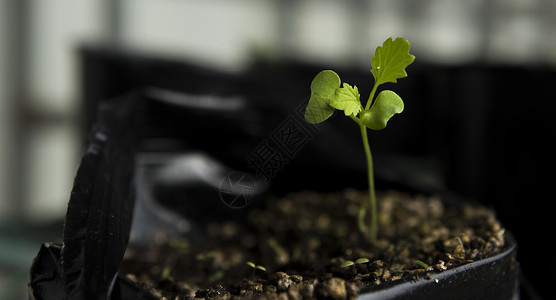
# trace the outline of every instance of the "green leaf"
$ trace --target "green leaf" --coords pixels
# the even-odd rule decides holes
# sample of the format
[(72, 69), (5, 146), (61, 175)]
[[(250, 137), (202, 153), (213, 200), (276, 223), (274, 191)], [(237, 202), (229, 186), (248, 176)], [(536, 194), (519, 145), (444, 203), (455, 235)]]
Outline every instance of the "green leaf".
[(343, 268), (354, 265), (354, 262), (352, 261), (348, 261), (350, 260), (346, 261), (339, 266), (342, 268)]
[(161, 279), (168, 279), (170, 275), (171, 270), (170, 267), (166, 266), (162, 269), (161, 274), (161, 276), (160, 274)]
[(367, 258), (360, 258), (356, 260), (355, 263), (357, 264), (368, 263), (369, 261), (369, 259)]
[(264, 267), (259, 265), (257, 266), (256, 267), (256, 268), (265, 272), (268, 270)]
[(426, 270), (430, 267), (427, 264), (420, 260), (414, 260), (414, 263), (420, 266), (424, 269)]
[(256, 268), (256, 265), (252, 262), (249, 261), (245, 263), (247, 264), (247, 265), (253, 268)]
[(397, 38), (394, 40), (390, 38), (384, 42), (382, 46), (376, 48), (375, 55), (371, 60), (372, 68), (371, 72), (375, 79), (375, 84), (379, 85), (383, 83), (390, 82), (396, 83), (396, 80), (407, 76), (405, 69), (408, 66), (414, 61), (415, 57), (409, 53), (410, 45), (407, 39), (401, 38)]
[(332, 107), (341, 110), (343, 110), (346, 116), (356, 116), (363, 109), (361, 105), (360, 99), (360, 95), (357, 87), (353, 85), (353, 87), (346, 83), (343, 83), (343, 87), (336, 90), (336, 96), (332, 100), (330, 104)]
[(316, 75), (311, 84), (311, 97), (305, 111), (305, 120), (309, 123), (314, 124), (322, 122), (329, 118), (334, 111), (334, 108), (330, 106), (331, 101), (336, 97), (336, 91), (340, 86), (340, 78), (334, 71), (328, 70), (324, 70)]
[(385, 128), (389, 119), (395, 114), (398, 114), (402, 112), (404, 108), (404, 104), (401, 98), (394, 92), (389, 90), (385, 90), (379, 94), (369, 110), (362, 113), (362, 120), (365, 126), (373, 130), (380, 130)]
[[(222, 270), (220, 270), (211, 275), (206, 279), (208, 283), (213, 283), (218, 281), (223, 278), (225, 274), (224, 273)], [(162, 299), (164, 299), (163, 297)]]

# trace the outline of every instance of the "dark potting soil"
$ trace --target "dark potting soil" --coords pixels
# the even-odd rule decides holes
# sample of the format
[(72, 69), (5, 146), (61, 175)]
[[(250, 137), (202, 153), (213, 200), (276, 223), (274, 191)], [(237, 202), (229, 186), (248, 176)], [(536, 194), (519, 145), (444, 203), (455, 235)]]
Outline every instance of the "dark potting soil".
[[(161, 299), (186, 299), (195, 298), (218, 299), (353, 299), (366, 287), (406, 278), (411, 280), (432, 279), (433, 274), (497, 254), (504, 249), (504, 230), (491, 209), (469, 204), (446, 205), (439, 197), (407, 194), (395, 191), (377, 193), (379, 208), (379, 241), (371, 245), (359, 229), (357, 219), (360, 204), (367, 201), (368, 193), (352, 190), (335, 193), (323, 194), (308, 191), (290, 194), (282, 198), (267, 199), (265, 208), (251, 211), (244, 223), (212, 222), (206, 229), (207, 242), (193, 243), (184, 238), (165, 239), (148, 249), (128, 249), (119, 273)], [(345, 266), (346, 261), (352, 261), (353, 265)], [(249, 261), (259, 268), (248, 265)]]

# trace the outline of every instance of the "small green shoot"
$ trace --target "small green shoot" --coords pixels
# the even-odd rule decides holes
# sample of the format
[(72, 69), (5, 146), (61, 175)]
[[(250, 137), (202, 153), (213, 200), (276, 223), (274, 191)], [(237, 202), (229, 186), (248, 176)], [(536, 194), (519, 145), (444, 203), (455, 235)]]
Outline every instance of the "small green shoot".
[(196, 257), (197, 260), (202, 261), (211, 258), (215, 257), (217, 254), (217, 252), (215, 251), (207, 251), (209, 252), (205, 252), (197, 254)]
[(356, 262), (350, 261), (346, 261), (340, 265), (341, 268), (345, 268), (353, 265), (358, 264), (368, 263), (369, 261), (369, 259), (367, 258), (360, 258), (355, 261)]
[(394, 252), (395, 250), (395, 246), (394, 244), (390, 244), (388, 247), (387, 251), (390, 252)]
[(271, 237), (267, 240), (268, 245), (272, 248), (276, 255), (276, 260), (280, 263), (284, 263), (288, 261), (289, 259), (289, 255), (287, 251), (281, 246), (275, 238)]
[(265, 272), (267, 271), (266, 268), (260, 265), (257, 265), (250, 261), (247, 261), (246, 264), (255, 270), (257, 269)]
[(427, 270), (429, 269), (429, 265), (420, 260), (414, 260), (414, 263), (418, 265), (424, 269)]
[(161, 279), (164, 280), (168, 279), (170, 278), (171, 268), (169, 266), (165, 266), (162, 270), (160, 276)]
[(345, 268), (349, 266), (351, 266), (355, 264), (353, 261), (348, 261), (350, 260), (346, 261), (340, 265), (341, 268)]
[(177, 250), (179, 253), (184, 254), (188, 252), (189, 250), (190, 245), (189, 241), (183, 238), (171, 238), (168, 243), (170, 247), (171, 247)]
[(463, 242), (461, 238), (460, 237), (456, 237), (458, 241), (458, 245), (452, 254), (457, 259), (465, 259), (465, 250)]
[(377, 208), (374, 182), (373, 163), (367, 135), (367, 128), (374, 130), (383, 130), (393, 115), (401, 113), (405, 107), (401, 98), (394, 91), (384, 90), (375, 97), (379, 85), (389, 82), (394, 83), (399, 79), (407, 76), (405, 69), (414, 61), (415, 57), (409, 53), (410, 46), (408, 41), (403, 38), (389, 38), (381, 46), (377, 47), (375, 54), (371, 61), (372, 67), (371, 72), (374, 78), (374, 84), (367, 101), (364, 105), (361, 101), (358, 87), (341, 82), (340, 77), (334, 71), (328, 70), (322, 71), (316, 75), (311, 84), (311, 97), (305, 111), (305, 118), (308, 123), (315, 124), (323, 122), (331, 116), (335, 109), (341, 110), (359, 126), (367, 162), (367, 167), (369, 191), (369, 201), (368, 205), (363, 204), (358, 216), (358, 223), (361, 229), (366, 212), (370, 211), (369, 224), (363, 232), (367, 231), (371, 244), (376, 242), (378, 229)]
[(220, 270), (211, 275), (207, 278), (207, 282), (210, 284), (214, 283), (218, 281), (224, 277), (224, 271)]
[(356, 260), (355, 263), (357, 264), (368, 263), (369, 261), (369, 259), (367, 258), (360, 258)]
[(267, 271), (265, 267), (258, 265), (257, 264), (256, 268), (265, 272)]

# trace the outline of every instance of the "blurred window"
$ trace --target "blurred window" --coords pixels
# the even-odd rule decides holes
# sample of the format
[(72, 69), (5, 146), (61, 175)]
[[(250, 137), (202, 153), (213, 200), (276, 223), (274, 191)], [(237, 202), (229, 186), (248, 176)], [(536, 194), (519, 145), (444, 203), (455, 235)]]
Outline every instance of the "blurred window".
[(447, 64), (461, 64), (477, 62), (491, 62), (511, 64), (556, 64), (556, 2), (548, 0), (431, 0), (425, 1), (403, 0), (163, 0), (0, 0), (0, 137), (0, 218), (23, 216), (42, 219), (63, 217), (84, 140), (78, 127), (80, 119), (80, 81), (78, 48), (84, 44), (106, 44), (153, 56), (165, 56), (235, 70), (245, 67), (255, 57), (267, 59), (298, 59), (325, 65), (345, 64), (368, 69), (370, 55), (376, 46), (388, 36), (404, 36), (412, 42), (413, 52), (424, 62)]

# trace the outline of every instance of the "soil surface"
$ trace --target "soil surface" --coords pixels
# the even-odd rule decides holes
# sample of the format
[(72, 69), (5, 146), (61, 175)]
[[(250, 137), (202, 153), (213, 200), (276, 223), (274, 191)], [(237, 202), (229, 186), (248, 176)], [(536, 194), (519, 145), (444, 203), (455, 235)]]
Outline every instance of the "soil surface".
[(368, 193), (352, 190), (335, 193), (321, 194), (309, 191), (294, 193), (282, 198), (268, 199), (265, 209), (252, 210), (244, 223), (214, 222), (207, 227), (207, 242), (193, 243), (184, 238), (172, 238), (145, 250), (128, 249), (119, 273), (137, 283), (145, 290), (162, 299), (354, 299), (363, 288), (401, 279), (411, 280), (431, 279), (433, 274), (499, 253), (504, 247), (504, 230), (491, 209), (468, 204), (446, 205), (440, 198), (390, 191), (377, 193), (379, 208), (379, 241), (372, 246), (359, 229), (357, 219), (360, 204), (367, 202)]

